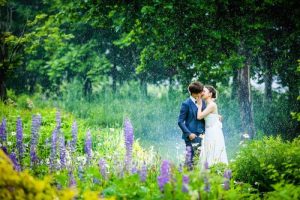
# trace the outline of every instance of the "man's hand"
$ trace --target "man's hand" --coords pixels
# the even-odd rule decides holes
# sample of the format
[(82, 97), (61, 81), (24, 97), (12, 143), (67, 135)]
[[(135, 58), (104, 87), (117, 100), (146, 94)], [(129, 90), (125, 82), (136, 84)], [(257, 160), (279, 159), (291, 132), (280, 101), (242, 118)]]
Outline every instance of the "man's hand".
[(189, 140), (192, 140), (196, 138), (197, 137), (196, 134), (192, 133), (189, 135)]

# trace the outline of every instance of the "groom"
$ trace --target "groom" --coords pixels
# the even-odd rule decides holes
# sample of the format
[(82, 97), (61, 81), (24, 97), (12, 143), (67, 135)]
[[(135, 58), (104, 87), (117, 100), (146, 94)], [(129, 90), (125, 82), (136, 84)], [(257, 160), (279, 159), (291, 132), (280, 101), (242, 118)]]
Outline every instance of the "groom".
[[(178, 124), (182, 132), (182, 139), (184, 139), (186, 146), (187, 154), (185, 164), (191, 170), (193, 167), (196, 148), (200, 147), (202, 139), (200, 136), (204, 134), (205, 130), (205, 124), (204, 120), (198, 120), (197, 115), (198, 109), (197, 100), (201, 99), (202, 94), (203, 90), (203, 84), (199, 82), (194, 82), (189, 85), (188, 89), (190, 94), (190, 97), (184, 101), (181, 105), (180, 113), (178, 119)], [(202, 99), (202, 110), (204, 110), (206, 106), (204, 101)]]

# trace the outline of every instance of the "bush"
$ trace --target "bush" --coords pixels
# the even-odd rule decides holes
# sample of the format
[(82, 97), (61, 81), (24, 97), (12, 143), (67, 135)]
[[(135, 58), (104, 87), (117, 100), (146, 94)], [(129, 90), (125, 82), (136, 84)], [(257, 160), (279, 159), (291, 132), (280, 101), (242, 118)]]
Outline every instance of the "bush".
[(292, 142), (284, 141), (279, 137), (266, 137), (261, 140), (250, 142), (243, 147), (238, 154), (235, 161), (232, 164), (233, 173), (233, 177), (237, 180), (251, 184), (262, 192), (269, 191), (273, 191), (272, 185), (276, 183), (282, 182), (286, 183), (295, 184), (295, 185), (300, 184), (300, 172), (299, 168), (300, 162), (300, 137), (296, 138)]
[(13, 168), (12, 164), (9, 159), (1, 149), (0, 151), (0, 199), (7, 199), (5, 200), (14, 199), (73, 199), (75, 192), (69, 189), (63, 190), (64, 191), (59, 191), (51, 186), (49, 177), (43, 180), (38, 180), (32, 177), (27, 171), (23, 172), (16, 172)]

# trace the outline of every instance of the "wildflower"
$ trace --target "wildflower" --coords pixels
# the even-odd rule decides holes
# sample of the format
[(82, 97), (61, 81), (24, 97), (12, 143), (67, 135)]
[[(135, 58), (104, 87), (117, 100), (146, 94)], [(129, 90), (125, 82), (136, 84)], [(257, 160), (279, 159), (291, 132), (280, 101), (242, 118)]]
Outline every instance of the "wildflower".
[(61, 135), (60, 138), (60, 159), (61, 169), (64, 169), (66, 166), (66, 150), (65, 143), (65, 139), (63, 135)]
[(185, 165), (190, 169), (192, 169), (192, 147), (191, 146), (187, 146), (186, 149), (186, 154)]
[(205, 175), (204, 180), (205, 187), (204, 185), (204, 191), (209, 192), (210, 190), (210, 184), (207, 177)]
[(166, 160), (164, 160), (161, 166), (160, 176), (158, 178), (158, 184), (160, 188), (161, 191), (163, 191), (165, 184), (167, 184), (169, 182), (170, 178), (170, 165), (168, 161)]
[(131, 163), (132, 159), (132, 150), (134, 139), (133, 127), (129, 119), (125, 119), (124, 126), (124, 135), (125, 139), (126, 155), (125, 165), (127, 170), (131, 169), (130, 168)]
[(231, 179), (232, 175), (232, 171), (230, 170), (225, 170), (224, 174), (224, 178)]
[(76, 150), (77, 136), (78, 130), (76, 121), (74, 121), (72, 125), (72, 134), (71, 147), (71, 151), (73, 154)]
[(83, 173), (84, 173), (83, 169), (81, 165), (79, 165), (78, 168), (78, 176), (80, 180), (83, 180)]
[(230, 180), (232, 175), (232, 171), (230, 170), (225, 170), (224, 175), (225, 180), (224, 181), (223, 187), (225, 190), (229, 190), (230, 188)]
[(9, 156), (11, 160), (14, 165), (14, 169), (17, 171), (21, 171), (21, 168), (17, 160), (16, 155), (13, 151)]
[(204, 163), (204, 169), (208, 170), (209, 169), (209, 165), (207, 159), (206, 159)]
[(107, 177), (106, 178), (107, 172), (106, 164), (107, 166), (105, 159), (103, 159), (101, 158), (99, 162), (99, 164), (100, 172), (103, 178), (106, 179)]
[(0, 126), (0, 140), (1, 138), (3, 145), (5, 143), (7, 139), (6, 130), (6, 120), (7, 119), (3, 118)]
[(76, 185), (76, 181), (74, 175), (70, 169), (68, 173), (69, 177), (69, 187), (75, 187)]
[(36, 151), (37, 149), (38, 139), (39, 135), (38, 134), (41, 123), (41, 116), (39, 115), (34, 115), (32, 119), (31, 136), (30, 149), (31, 167), (35, 164), (36, 164), (38, 160)]
[(140, 181), (143, 182), (145, 182), (147, 177), (147, 167), (145, 163), (144, 163), (141, 169), (142, 170), (139, 170)]
[(57, 130), (57, 128), (55, 128), (52, 133), (51, 147), (50, 156), (50, 167), (51, 171), (54, 171), (55, 167), (55, 162), (57, 151), (57, 136), (58, 138), (57, 133), (58, 135)]
[(134, 165), (131, 170), (132, 175), (133, 174), (136, 174), (138, 171), (136, 165)]
[(88, 130), (86, 135), (85, 146), (85, 152), (87, 155), (87, 163), (89, 164), (91, 160), (92, 154), (92, 143), (91, 134), (89, 130)]
[(20, 162), (23, 157), (24, 150), (23, 145), (23, 135), (22, 122), (20, 117), (18, 117), (17, 121), (16, 130), (17, 134), (16, 132), (17, 147), (18, 151), (18, 155)]
[(184, 175), (182, 181), (182, 192), (187, 193), (188, 191), (189, 177), (186, 175)]

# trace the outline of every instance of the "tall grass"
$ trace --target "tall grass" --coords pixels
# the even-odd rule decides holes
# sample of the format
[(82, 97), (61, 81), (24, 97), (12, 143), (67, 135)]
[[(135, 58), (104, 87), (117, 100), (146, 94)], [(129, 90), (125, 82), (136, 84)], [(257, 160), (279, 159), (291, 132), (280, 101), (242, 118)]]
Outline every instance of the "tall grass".
[[(93, 127), (121, 127), (125, 117), (129, 117), (133, 124), (136, 138), (139, 138), (142, 145), (147, 148), (153, 148), (159, 152), (165, 158), (178, 162), (182, 160), (184, 156), (184, 142), (181, 138), (181, 131), (177, 124), (177, 120), (181, 103), (189, 96), (188, 92), (183, 93), (178, 90), (170, 90), (165, 86), (154, 86), (148, 85), (148, 95), (146, 96), (136, 81), (128, 82), (118, 87), (117, 91), (112, 91), (110, 87), (95, 88), (93, 95), (88, 97), (84, 97), (81, 84), (75, 81), (72, 83), (61, 85), (61, 96), (52, 96), (48, 103), (66, 110), (78, 117), (83, 119), (88, 126)], [(239, 147), (241, 131), (241, 119), (239, 115), (239, 108), (236, 99), (231, 98), (231, 87), (218, 86), (219, 93), (217, 101), (219, 109), (219, 113), (223, 116), (223, 129), (228, 155), (230, 159), (234, 157)], [(280, 116), (280, 110), (285, 109), (283, 95), (275, 94), (273, 106), (262, 106), (263, 95), (258, 91), (254, 91), (253, 101), (255, 121), (255, 126), (259, 136), (275, 134), (283, 130), (285, 126), (290, 126), (288, 118), (288, 111)], [(271, 110), (277, 114), (281, 126), (273, 126), (276, 122), (270, 113)], [(46, 98), (42, 94), (38, 104), (44, 106), (48, 104), (44, 102)]]

